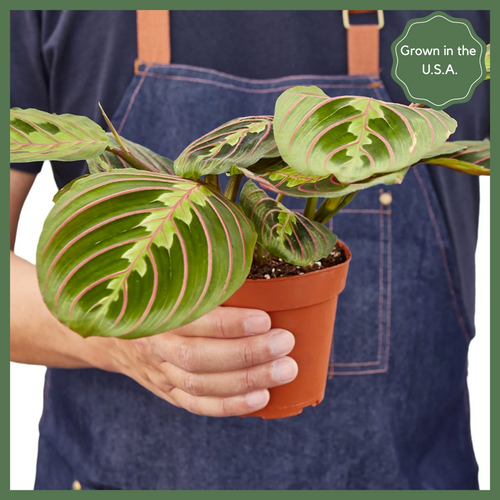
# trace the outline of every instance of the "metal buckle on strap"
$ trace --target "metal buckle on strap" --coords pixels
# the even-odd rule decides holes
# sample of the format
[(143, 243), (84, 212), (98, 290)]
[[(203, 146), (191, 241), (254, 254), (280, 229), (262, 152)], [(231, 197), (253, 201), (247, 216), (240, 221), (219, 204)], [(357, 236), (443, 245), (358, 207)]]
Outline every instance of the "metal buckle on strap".
[[(377, 16), (378, 22), (377, 27), (379, 30), (383, 28), (385, 23), (384, 17), (383, 10), (377, 10)], [(345, 28), (348, 29), (350, 28), (349, 15), (349, 10), (343, 10), (342, 13), (343, 23)]]

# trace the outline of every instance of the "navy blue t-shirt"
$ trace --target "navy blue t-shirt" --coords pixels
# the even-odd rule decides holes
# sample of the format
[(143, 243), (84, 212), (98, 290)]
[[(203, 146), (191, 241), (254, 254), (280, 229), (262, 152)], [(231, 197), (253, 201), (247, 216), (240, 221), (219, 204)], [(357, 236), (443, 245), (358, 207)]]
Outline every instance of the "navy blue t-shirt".
[[(113, 115), (133, 74), (133, 63), (137, 56), (135, 11), (11, 11), (11, 107), (31, 107), (53, 112), (85, 115), (104, 126), (104, 121), (97, 105), (101, 103), (109, 116)], [(247, 78), (263, 79), (302, 74), (331, 75), (347, 73), (346, 31), (343, 26), (341, 11), (171, 11), (171, 34), (172, 62), (208, 68)], [(477, 236), (479, 201), (478, 179), (438, 167), (431, 167), (431, 175), (447, 220), (460, 273), (462, 291), (469, 316), (473, 320), (474, 304), (474, 255)], [(459, 127), (451, 140), (482, 140), (489, 135), (489, 82), (483, 82), (468, 103), (451, 106), (446, 111), (458, 121)], [(380, 33), (380, 55), (381, 77), (393, 101), (408, 104), (404, 93), (391, 77), (392, 59), (390, 45), (399, 36), (410, 19), (428, 15), (432, 11), (385, 11), (385, 26)], [(480, 37), (489, 44), (489, 11), (445, 11), (451, 15), (468, 19)], [(57, 183), (60, 187), (85, 172), (85, 164), (53, 162), (53, 171)], [(375, 22), (374, 13), (351, 16), (352, 24)], [(38, 173), (42, 163), (14, 164), (16, 169)]]

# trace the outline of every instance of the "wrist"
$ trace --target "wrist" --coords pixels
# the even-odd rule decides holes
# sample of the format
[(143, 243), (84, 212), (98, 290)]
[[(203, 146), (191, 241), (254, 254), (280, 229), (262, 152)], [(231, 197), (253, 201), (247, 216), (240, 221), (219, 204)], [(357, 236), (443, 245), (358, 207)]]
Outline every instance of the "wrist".
[(81, 345), (79, 351), (79, 355), (82, 361), (88, 364), (89, 367), (96, 368), (107, 371), (119, 373), (124, 373), (127, 364), (126, 360), (130, 357), (128, 342), (124, 340), (110, 337), (90, 337), (85, 339), (81, 338)]
[(58, 348), (59, 355), (62, 359), (67, 360), (68, 368), (89, 368), (94, 367), (91, 351), (86, 344), (84, 339), (78, 334), (61, 323), (57, 322), (60, 330), (60, 337), (61, 341)]

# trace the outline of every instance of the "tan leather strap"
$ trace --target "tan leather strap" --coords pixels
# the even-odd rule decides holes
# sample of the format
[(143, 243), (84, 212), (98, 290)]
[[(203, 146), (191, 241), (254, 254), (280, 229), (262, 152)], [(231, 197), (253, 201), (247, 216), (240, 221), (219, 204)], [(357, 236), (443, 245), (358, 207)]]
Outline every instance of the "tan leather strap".
[[(348, 73), (348, 75), (368, 74), (379, 74), (380, 70), (379, 63), (379, 36), (380, 26), (376, 24), (371, 24), (367, 25), (348, 25), (347, 30)], [(368, 13), (377, 11), (351, 11), (350, 9), (349, 14), (355, 14)]]
[[(139, 63), (156, 64), (171, 64), (170, 27), (169, 10), (137, 10), (137, 27), (138, 57), (136, 63), (136, 68)], [(359, 74), (379, 74), (379, 27), (374, 23), (373, 25), (350, 25), (347, 30), (348, 74), (352, 75)], [(357, 14), (375, 12), (367, 10), (350, 10), (349, 14)]]
[(137, 29), (138, 59), (136, 62), (136, 68), (138, 62), (152, 64), (170, 64), (171, 60), (170, 33), (169, 10), (137, 10)]
[(351, 25), (347, 32), (348, 71), (348, 75), (369, 74), (377, 74), (380, 72), (379, 63), (379, 30), (376, 25)]

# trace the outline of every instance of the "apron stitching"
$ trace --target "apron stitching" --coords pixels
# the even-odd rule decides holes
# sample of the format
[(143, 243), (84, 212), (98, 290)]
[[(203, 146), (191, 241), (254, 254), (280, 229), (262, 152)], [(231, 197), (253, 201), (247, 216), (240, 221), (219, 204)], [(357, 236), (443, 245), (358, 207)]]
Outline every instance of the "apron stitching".
[(388, 240), (387, 261), (387, 309), (386, 332), (387, 332), (386, 339), (386, 347), (385, 370), (386, 372), (388, 370), (389, 362), (390, 347), (391, 337), (391, 320), (392, 298), (392, 211), (389, 215), (388, 221), (387, 236)]
[(348, 371), (350, 372), (345, 371), (335, 372), (335, 376), (343, 376), (362, 375), (381, 374), (387, 372), (387, 368), (381, 368), (379, 369), (366, 370), (352, 371)]
[[(160, 64), (147, 65), (144, 63), (139, 62), (139, 64), (143, 64), (154, 71), (155, 68), (173, 68), (186, 69), (203, 73), (205, 72), (210, 73), (231, 79), (251, 83), (264, 84), (299, 79), (368, 79), (373, 83), (370, 74), (356, 75), (293, 75), (271, 79), (251, 79), (230, 74), (207, 68), (201, 68), (194, 66), (179, 64), (164, 65)], [(139, 68), (136, 74), (143, 74)], [(376, 77), (377, 75), (372, 75)]]
[(345, 213), (361, 213), (382, 214), (386, 214), (390, 215), (391, 214), (391, 210), (377, 209), (342, 209), (342, 211), (338, 214)]
[[(143, 72), (138, 72), (138, 74), (150, 77), (171, 80), (184, 81), (194, 83), (206, 84), (248, 93), (253, 93), (260, 94), (284, 91), (297, 85), (290, 85), (269, 89), (249, 89), (230, 84), (204, 79), (193, 77), (186, 77), (171, 75), (167, 75), (147, 74)], [(343, 85), (339, 84), (323, 84), (322, 87), (327, 88), (374, 88), (369, 84), (347, 84)]]
[(373, 78), (369, 76), (368, 78), (369, 78), (372, 84), (374, 84), (373, 89), (374, 87), (375, 94), (376, 94), (378, 99), (383, 101), (383, 99), (379, 89), (378, 86), (375, 86), (376, 82)]
[(384, 295), (384, 236), (384, 220), (383, 210), (376, 211), (380, 214), (379, 219), (380, 232), (379, 241), (379, 310), (378, 315), (379, 319), (378, 324), (378, 336), (377, 359), (373, 361), (340, 363), (334, 363), (334, 366), (353, 367), (380, 365), (382, 356), (383, 319)]
[(149, 68), (148, 68), (141, 78), (137, 85), (132, 94), (128, 105), (124, 115), (118, 129), (118, 133), (121, 133), (130, 112), (132, 108), (134, 102), (141, 88), (149, 70)]
[[(392, 241), (392, 209), (345, 209), (340, 213), (369, 213), (380, 214), (380, 260), (379, 275), (381, 280), (379, 287), (380, 298), (379, 301), (379, 325), (378, 348), (377, 360), (375, 361), (344, 363), (334, 363), (334, 348), (330, 359), (328, 376), (330, 380), (334, 375), (358, 375), (378, 373), (387, 373), (390, 350), (391, 324), (391, 290), (392, 268), (392, 255), (391, 251)], [(386, 308), (386, 315), (385, 355), (382, 359), (383, 331), (383, 323), (384, 285), (384, 231), (385, 225), (384, 220), (384, 215), (388, 215), (387, 228), (387, 254), (386, 258), (387, 272), (386, 276), (387, 286), (385, 294)], [(365, 366), (380, 365), (383, 361), (384, 367), (366, 370), (335, 372), (335, 367), (358, 367)], [(330, 219), (329, 229), (333, 231), (333, 223)]]
[[(379, 214), (380, 224), (380, 235), (379, 250), (380, 254), (379, 261), (379, 333), (377, 355), (377, 360), (380, 364), (382, 355), (382, 343), (383, 321), (384, 297), (385, 293), (384, 286), (384, 255), (385, 251), (384, 232), (385, 229), (384, 224), (384, 218), (383, 214)], [(379, 189), (380, 194), (383, 189)]]
[(446, 253), (446, 249), (444, 244), (436, 217), (432, 207), (427, 189), (416, 167), (413, 170), (416, 177), (423, 195), (435, 233), (443, 262), (447, 283), (457, 319), (464, 337), (468, 344), (470, 341), (470, 337), (460, 310), (457, 297), (455, 291)]
[[(379, 215), (380, 223), (380, 227), (379, 250), (380, 254), (379, 259), (379, 333), (377, 355), (377, 360), (380, 364), (381, 356), (381, 347), (383, 324), (384, 293), (384, 225), (384, 218), (382, 214)], [(383, 191), (380, 188), (379, 192)]]

